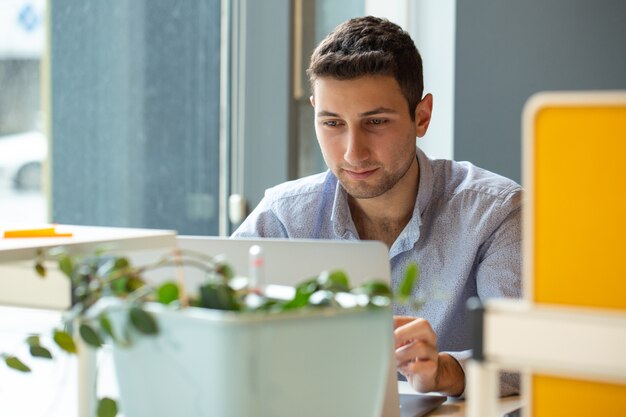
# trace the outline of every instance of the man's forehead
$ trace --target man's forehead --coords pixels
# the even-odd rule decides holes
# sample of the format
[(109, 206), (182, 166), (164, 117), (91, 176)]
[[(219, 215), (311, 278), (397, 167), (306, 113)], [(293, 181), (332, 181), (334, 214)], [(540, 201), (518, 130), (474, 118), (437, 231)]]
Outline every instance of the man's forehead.
[(312, 81), (312, 86), (313, 90), (322, 85), (328, 84), (339, 85), (347, 85), (361, 82), (373, 85), (384, 85), (395, 84), (399, 90), (399, 85), (394, 77), (388, 75), (374, 74), (369, 74), (350, 78), (341, 78), (330, 76), (321, 76), (315, 77)]
[(313, 85), (314, 89), (312, 98), (319, 116), (325, 115), (329, 116), (336, 115), (344, 111), (363, 116), (385, 113), (397, 113), (404, 110), (406, 100), (394, 78), (383, 76), (368, 76), (343, 80), (327, 77), (317, 79)]

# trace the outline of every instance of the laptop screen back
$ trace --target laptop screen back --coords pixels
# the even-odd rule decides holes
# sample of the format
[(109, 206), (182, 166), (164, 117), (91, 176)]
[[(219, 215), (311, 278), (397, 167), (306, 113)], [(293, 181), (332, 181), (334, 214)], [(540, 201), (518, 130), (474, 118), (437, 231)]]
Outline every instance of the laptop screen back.
[[(306, 240), (282, 239), (234, 239), (215, 237), (180, 236), (177, 238), (180, 249), (194, 251), (209, 255), (223, 255), (238, 275), (247, 275), (249, 264), (249, 248), (257, 244), (263, 249), (264, 266), (264, 285), (294, 285), (319, 274), (321, 271), (342, 269), (348, 276), (352, 285), (355, 286), (369, 280), (376, 279), (390, 283), (391, 277), (388, 249), (383, 243), (374, 241)], [(400, 417), (400, 407), (394, 357), (391, 351), (389, 358), (390, 363), (385, 400), (381, 417)], [(408, 407), (405, 405), (402, 416), (407, 416)], [(416, 416), (421, 414), (411, 414), (411, 417)]]

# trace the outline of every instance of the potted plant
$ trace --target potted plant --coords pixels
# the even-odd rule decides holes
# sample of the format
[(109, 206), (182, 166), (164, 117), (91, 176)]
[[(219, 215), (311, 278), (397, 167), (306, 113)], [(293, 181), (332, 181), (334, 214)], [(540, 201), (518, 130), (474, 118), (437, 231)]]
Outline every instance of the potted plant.
[[(347, 276), (341, 271), (325, 271), (287, 291), (285, 296), (273, 297), (258, 288), (254, 280), (237, 278), (229, 265), (223, 259), (187, 251), (172, 251), (149, 265), (133, 266), (127, 257), (100, 252), (86, 256), (73, 255), (60, 248), (39, 255), (34, 269), (43, 278), (50, 267), (58, 267), (73, 283), (73, 307), (65, 314), (64, 327), (53, 332), (52, 339), (65, 352), (76, 353), (75, 335), (79, 335), (88, 347), (96, 349), (111, 341), (120, 394), (120, 405), (126, 417), (154, 415), (201, 416), (304, 416), (308, 415), (377, 416), (382, 405), (391, 339), (391, 298), (407, 301), (417, 277), (417, 268), (414, 264), (407, 271), (397, 294), (393, 295), (386, 283), (374, 281), (352, 289)], [(177, 272), (188, 266), (203, 271), (205, 278), (197, 290), (188, 294), (183, 276), (155, 284), (150, 272), (173, 266)], [(27, 339), (32, 357), (52, 358), (43, 336), (32, 335)], [(112, 417), (118, 413), (118, 402), (110, 398), (100, 398), (95, 413), (100, 417)], [(30, 371), (26, 363), (13, 355), (2, 354), (7, 366), (23, 372)]]

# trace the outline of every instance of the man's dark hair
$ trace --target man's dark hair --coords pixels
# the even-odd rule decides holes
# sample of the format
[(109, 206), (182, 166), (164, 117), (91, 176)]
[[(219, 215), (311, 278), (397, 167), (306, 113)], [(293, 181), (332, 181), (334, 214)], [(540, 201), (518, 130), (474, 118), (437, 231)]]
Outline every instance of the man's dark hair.
[(352, 79), (368, 75), (385, 75), (395, 77), (408, 104), (410, 116), (414, 119), (416, 106), (421, 101), (423, 90), (423, 71), (421, 57), (410, 35), (399, 26), (385, 19), (369, 16), (351, 19), (337, 26), (314, 50), (307, 73), (313, 90), (315, 80), (322, 77), (329, 77), (341, 80)]

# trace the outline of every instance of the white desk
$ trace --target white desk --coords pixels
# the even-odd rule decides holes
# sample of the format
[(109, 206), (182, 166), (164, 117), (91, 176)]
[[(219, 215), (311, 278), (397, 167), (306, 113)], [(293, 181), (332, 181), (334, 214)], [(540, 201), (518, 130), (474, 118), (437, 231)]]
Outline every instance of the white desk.
[(0, 305), (9, 305), (62, 310), (70, 307), (70, 291), (69, 282), (59, 271), (50, 271), (50, 276), (42, 280), (34, 272), (34, 261), (39, 250), (62, 246), (72, 253), (90, 253), (99, 248), (108, 247), (116, 253), (141, 250), (174, 248), (176, 244), (176, 235), (175, 231), (144, 229), (76, 226), (57, 225), (57, 232), (71, 232), (73, 237), (47, 238), (2, 238), (4, 230), (13, 229), (7, 225), (0, 225)]
[(70, 237), (22, 238), (1, 238), (4, 230), (13, 229), (8, 225), (0, 225), (0, 263), (34, 260), (37, 250), (64, 246), (74, 252), (89, 252), (105, 245), (111, 245), (116, 251), (139, 250), (165, 248), (174, 248), (176, 235), (175, 231), (146, 229), (107, 227), (79, 226), (57, 225), (56, 229), (60, 233), (68, 232), (74, 235)]
[[(0, 304), (62, 310), (70, 307), (71, 293), (69, 281), (58, 271), (53, 271), (43, 280), (36, 276), (33, 267), (38, 251), (61, 246), (74, 253), (89, 253), (106, 246), (116, 253), (154, 249), (170, 250), (176, 246), (176, 235), (175, 231), (145, 229), (56, 225), (57, 233), (71, 233), (72, 237), (20, 238), (3, 238), (3, 230), (15, 229), (10, 225), (1, 225), (0, 232)], [(78, 370), (78, 400), (80, 417), (95, 415), (95, 400), (92, 388), (95, 372), (95, 354), (79, 341)]]

